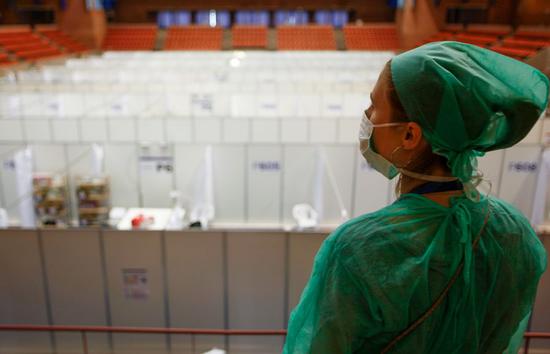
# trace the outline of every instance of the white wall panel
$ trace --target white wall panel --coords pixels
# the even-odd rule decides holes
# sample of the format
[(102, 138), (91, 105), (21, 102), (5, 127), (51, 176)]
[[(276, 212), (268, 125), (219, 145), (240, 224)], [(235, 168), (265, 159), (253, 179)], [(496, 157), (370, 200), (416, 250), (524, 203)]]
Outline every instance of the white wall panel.
[(308, 121), (305, 119), (281, 119), (281, 143), (307, 143), (308, 139)]
[(18, 94), (12, 93), (5, 93), (0, 94), (0, 116), (7, 118), (13, 118), (21, 116), (22, 114), (21, 100)]
[(50, 121), (45, 119), (24, 119), (23, 124), (25, 131), (25, 135), (27, 142), (31, 143), (38, 142), (47, 142), (52, 140), (52, 134), (51, 130)]
[[(343, 221), (341, 213), (341, 207), (338, 201), (337, 194), (339, 194), (344, 208), (349, 214), (351, 213), (353, 186), (354, 177), (352, 172), (354, 168), (355, 146), (328, 146), (323, 148), (326, 158), (326, 166), (323, 189), (324, 193), (324, 207), (322, 223), (329, 224), (339, 224)], [(336, 188), (330, 182), (329, 173), (328, 168), (332, 171)]]
[(136, 139), (136, 120), (131, 118), (112, 118), (108, 120), (109, 138), (111, 142), (134, 142)]
[(237, 145), (227, 146), (219, 145), (214, 147), (213, 152), (214, 193), (216, 212), (216, 216), (215, 221), (224, 222), (232, 222), (239, 223), (244, 219), (245, 213), (245, 175), (246, 171), (245, 164), (245, 146)]
[(165, 124), (166, 141), (175, 143), (186, 142), (192, 142), (192, 121), (187, 119), (166, 119)]
[(70, 119), (52, 119), (51, 122), (53, 134), (53, 140), (57, 142), (77, 142), (80, 140), (78, 122), (77, 120)]
[(362, 155), (357, 151), (356, 167), (355, 171), (356, 175), (354, 193), (354, 216), (358, 216), (366, 213), (373, 212), (384, 207), (390, 203), (388, 199), (389, 192), (391, 187), (388, 179), (368, 165)]
[(305, 145), (288, 145), (284, 147), (283, 167), (283, 221), (286, 223), (293, 223), (295, 222), (292, 216), (292, 208), (297, 204), (304, 203), (313, 204), (313, 183), (315, 176), (315, 167), (317, 155), (316, 148)]
[[(25, 324), (48, 325), (47, 307), (37, 231), (12, 230), (3, 232), (0, 238), (0, 258), (2, 266), (0, 268), (0, 281), (3, 289), (0, 293), (0, 324)], [(48, 333), (28, 333), (0, 332), (0, 353), (23, 353), (36, 354), (50, 351), (50, 339)]]
[(17, 177), (15, 169), (15, 164), (13, 158), (15, 153), (25, 146), (11, 145), (0, 145), (1, 168), (0, 173), (2, 205), (1, 207), (7, 209), (8, 217), (11, 223), (15, 223), (19, 222), (19, 206), (20, 198), (17, 191)]
[[(224, 291), (223, 234), (211, 232), (167, 232), (165, 236), (166, 242), (166, 256), (169, 306), (170, 310), (170, 323), (172, 327), (189, 328), (224, 328), (225, 324), (224, 317)], [(195, 336), (196, 352), (206, 352), (214, 347), (223, 348), (225, 343), (223, 336)], [(182, 354), (192, 354), (190, 337), (183, 335), (171, 335), (172, 350)], [(202, 271), (198, 272), (196, 267), (200, 265)]]
[[(112, 326), (165, 327), (166, 325), (164, 302), (164, 283), (162, 274), (161, 251), (161, 234), (157, 232), (143, 232), (133, 231), (125, 232), (108, 231), (104, 232), (106, 266), (108, 281), (108, 291), (111, 308)], [(166, 350), (166, 336), (150, 334), (146, 336), (137, 334), (114, 334), (113, 339), (115, 352), (120, 351), (134, 352), (145, 351), (152, 352)], [(125, 282), (124, 274), (133, 271), (137, 271), (145, 275), (145, 282), (139, 290), (140, 294), (130, 295), (129, 288), (129, 283)]]
[(248, 157), (247, 161), (248, 165), (247, 206), (247, 218), (249, 223), (278, 223), (281, 219), (281, 203), (282, 171), (284, 167), (282, 161), (282, 147), (278, 146), (266, 146), (257, 145), (248, 147)]
[(139, 199), (139, 183), (137, 173), (137, 150), (135, 145), (131, 144), (109, 144), (105, 146), (105, 173), (111, 177), (111, 200), (113, 206), (130, 207), (140, 206)]
[(222, 126), (222, 122), (220, 119), (204, 118), (196, 118), (193, 123), (194, 125), (194, 134), (195, 142), (200, 143), (219, 143), (221, 140)]
[(250, 131), (251, 119), (240, 119), (235, 118), (231, 119), (228, 119), (223, 122), (223, 143), (245, 143), (249, 142), (250, 138)]
[(332, 143), (336, 142), (338, 130), (337, 131), (338, 121), (335, 119), (311, 119), (309, 122), (309, 134), (311, 143)]
[(321, 98), (321, 117), (330, 118), (338, 118), (342, 116), (344, 112), (344, 99), (343, 95), (339, 94), (332, 93), (330, 94), (324, 94)]
[[(285, 275), (284, 268), (285, 237), (278, 233), (235, 233), (227, 234), (228, 250), (228, 293), (229, 327), (233, 329), (266, 328), (284, 328), (284, 312), (285, 293), (284, 279)], [(230, 344), (231, 352), (270, 353), (277, 353), (281, 351), (284, 339), (280, 337), (235, 337), (230, 337)], [(253, 252), (249, 252), (252, 248)]]
[(279, 131), (280, 125), (278, 120), (264, 120), (252, 119), (252, 142), (257, 143), (275, 143), (279, 142)]
[(499, 195), (503, 199), (511, 203), (524, 213), (527, 218), (531, 217), (533, 198), (540, 161), (541, 153), (541, 148), (538, 146), (518, 146), (505, 150), (504, 163)]
[(339, 143), (357, 143), (358, 141), (359, 128), (360, 120), (360, 115), (357, 119), (341, 119), (339, 122), (339, 127), (338, 131), (339, 135), (338, 140)]
[[(93, 231), (45, 230), (43, 236), (45, 262), (52, 313), (53, 325), (98, 326), (104, 326), (108, 325), (101, 264), (99, 232)], [(82, 349), (81, 337), (80, 333), (59, 333), (55, 334), (57, 353), (73, 353)], [(90, 352), (109, 351), (109, 344), (107, 334), (88, 333), (88, 344)]]
[(297, 106), (297, 117), (311, 118), (315, 118), (321, 116), (321, 98), (319, 95), (305, 94), (297, 94), (296, 97), (298, 103)]
[(191, 117), (191, 103), (190, 96), (188, 92), (175, 91), (176, 92), (171, 92), (166, 94), (166, 104), (167, 110), (170, 115), (178, 116)]
[(164, 131), (164, 124), (163, 120), (159, 119), (151, 118), (142, 118), (137, 120), (138, 124), (138, 142), (165, 142)]
[(104, 119), (80, 119), (80, 126), (81, 138), (82, 142), (104, 142), (108, 140), (107, 127), (107, 121)]
[(23, 141), (23, 130), (22, 121), (18, 119), (2, 119), (0, 122), (0, 141), (11, 142), (18, 142)]
[(49, 144), (45, 145), (31, 145), (33, 158), (34, 172), (40, 172), (57, 173), (66, 174), (66, 158), (64, 146), (59, 144)]

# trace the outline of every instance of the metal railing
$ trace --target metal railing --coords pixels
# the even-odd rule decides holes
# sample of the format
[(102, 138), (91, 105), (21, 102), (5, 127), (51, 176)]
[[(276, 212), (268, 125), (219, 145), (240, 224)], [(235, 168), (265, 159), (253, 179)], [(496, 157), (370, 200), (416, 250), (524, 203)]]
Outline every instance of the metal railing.
[[(171, 328), (145, 327), (119, 327), (97, 326), (62, 326), (56, 325), (52, 326), (44, 325), (0, 325), (0, 331), (59, 332), (79, 332), (81, 335), (82, 348), (84, 354), (89, 354), (87, 332), (100, 333), (130, 333), (153, 334), (182, 334), (191, 336), (191, 342), (192, 352), (196, 353), (195, 338), (196, 335), (212, 335), (235, 336), (286, 336), (287, 330), (236, 330), (214, 329)], [(550, 332), (526, 332), (524, 335), (525, 340), (524, 347), (524, 354), (528, 354), (530, 340), (535, 339), (550, 339)]]
[(156, 334), (182, 334), (191, 336), (191, 343), (192, 353), (196, 353), (195, 335), (212, 335), (235, 336), (286, 336), (287, 330), (236, 330), (214, 329), (169, 328), (147, 327), (120, 327), (98, 326), (62, 326), (56, 325), (52, 326), (46, 325), (0, 325), (0, 331), (41, 332), (80, 332), (81, 336), (82, 348), (84, 354), (89, 354), (87, 332), (98, 333), (123, 333)]

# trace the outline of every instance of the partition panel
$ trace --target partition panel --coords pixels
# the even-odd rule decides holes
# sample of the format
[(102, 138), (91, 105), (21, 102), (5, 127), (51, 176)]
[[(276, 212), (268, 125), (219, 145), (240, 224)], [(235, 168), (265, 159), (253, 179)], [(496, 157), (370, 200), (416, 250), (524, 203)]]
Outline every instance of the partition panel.
[[(166, 273), (169, 308), (170, 327), (221, 329), (225, 328), (225, 298), (223, 236), (223, 232), (184, 231), (186, 232), (165, 232)], [(197, 336), (195, 340), (197, 351), (202, 353), (214, 347), (223, 348), (225, 343), (223, 336)], [(172, 350), (185, 354), (192, 354), (190, 336), (182, 335), (171, 335)]]
[[(0, 324), (23, 324), (46, 325), (50, 324), (48, 318), (48, 303), (42, 264), (41, 247), (37, 230), (1, 230), (0, 235), (0, 283), (2, 287), (0, 294)], [(49, 333), (0, 332), (0, 354), (20, 354), (49, 353), (53, 350)]]
[[(286, 241), (286, 233), (278, 232), (240, 232), (227, 232), (227, 263), (228, 285), (228, 323), (230, 329), (278, 329), (284, 327), (285, 299), (285, 281), (286, 267), (285, 263)], [(246, 337), (236, 336), (230, 338), (230, 352), (243, 353), (275, 353), (281, 351), (284, 339), (280, 337)]]
[[(165, 299), (162, 255), (161, 244), (161, 232), (133, 231), (104, 231), (104, 239), (106, 266), (112, 326), (166, 327), (165, 308)], [(133, 334), (117, 334), (112, 336), (114, 348), (117, 353), (133, 353), (162, 351), (166, 349), (167, 336), (154, 334), (147, 335)]]
[[(44, 254), (52, 315), (53, 325), (96, 326), (103, 326), (110, 325), (107, 321), (107, 309), (101, 259), (100, 234), (99, 230), (43, 230), (42, 234), (44, 249)], [(81, 350), (82, 346), (80, 333), (55, 333), (57, 353), (73, 353)], [(89, 353), (103, 353), (109, 350), (108, 334), (89, 333), (88, 335)]]

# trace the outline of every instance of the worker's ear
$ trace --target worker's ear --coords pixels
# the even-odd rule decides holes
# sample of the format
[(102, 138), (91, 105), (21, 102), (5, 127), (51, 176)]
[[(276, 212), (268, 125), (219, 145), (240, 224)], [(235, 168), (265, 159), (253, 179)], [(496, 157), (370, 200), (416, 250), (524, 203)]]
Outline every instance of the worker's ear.
[(413, 122), (409, 122), (405, 127), (402, 137), (402, 145), (405, 150), (412, 150), (418, 147), (422, 140), (422, 130), (419, 124)]

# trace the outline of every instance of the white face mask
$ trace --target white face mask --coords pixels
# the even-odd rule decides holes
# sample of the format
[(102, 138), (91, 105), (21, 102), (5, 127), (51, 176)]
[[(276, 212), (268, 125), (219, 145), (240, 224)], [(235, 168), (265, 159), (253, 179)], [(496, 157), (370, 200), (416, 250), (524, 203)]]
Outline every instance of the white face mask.
[[(390, 180), (396, 177), (400, 173), (413, 178), (434, 182), (447, 182), (456, 180), (459, 178), (453, 177), (426, 175), (407, 170), (403, 168), (399, 168), (382, 156), (376, 152), (371, 138), (375, 127), (389, 127), (401, 125), (407, 123), (395, 123), (373, 124), (368, 117), (364, 114), (360, 125), (359, 138), (360, 144), (366, 145), (366, 148), (361, 148), (361, 153), (370, 166)], [(397, 147), (392, 154), (399, 149), (401, 147)]]
[(361, 153), (370, 166), (390, 180), (399, 174), (399, 172), (396, 166), (375, 151), (371, 138), (375, 127), (389, 127), (404, 124), (402, 123), (397, 123), (373, 124), (364, 112), (361, 122), (359, 133), (359, 140), (361, 145), (366, 145), (366, 148), (361, 148)]

